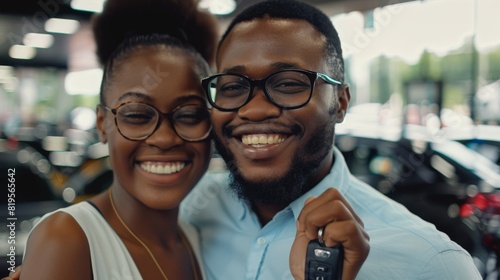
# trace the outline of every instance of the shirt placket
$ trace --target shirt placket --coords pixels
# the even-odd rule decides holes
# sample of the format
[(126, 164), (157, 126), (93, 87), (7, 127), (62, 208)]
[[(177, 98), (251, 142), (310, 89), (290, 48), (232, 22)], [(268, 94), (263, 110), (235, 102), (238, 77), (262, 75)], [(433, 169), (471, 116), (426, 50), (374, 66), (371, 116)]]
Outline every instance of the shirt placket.
[[(250, 248), (249, 256), (247, 262), (247, 271), (245, 279), (248, 280), (261, 280), (262, 270), (264, 266), (264, 262), (266, 258), (266, 254), (272, 242), (278, 238), (281, 231), (280, 228), (283, 226), (287, 219), (293, 218), (291, 211), (292, 210), (288, 208), (283, 211), (279, 213), (260, 231), (258, 235), (254, 240)], [(289, 253), (288, 251), (283, 254), (288, 258)]]

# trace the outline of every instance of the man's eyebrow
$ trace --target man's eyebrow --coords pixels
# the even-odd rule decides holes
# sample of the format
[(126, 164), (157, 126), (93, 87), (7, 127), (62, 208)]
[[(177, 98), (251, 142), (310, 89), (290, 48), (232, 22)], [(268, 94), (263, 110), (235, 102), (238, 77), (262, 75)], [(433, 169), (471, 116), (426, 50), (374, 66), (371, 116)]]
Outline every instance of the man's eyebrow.
[[(273, 62), (275, 63), (271, 63), (271, 67), (275, 69), (276, 71), (278, 70), (285, 69), (289, 69), (302, 68), (297, 65), (298, 64), (293, 63), (281, 62)], [(222, 73), (244, 73), (247, 68), (246, 67), (241, 65), (236, 65), (238, 66), (235, 66), (224, 69)]]
[(133, 97), (145, 100), (146, 101), (152, 101), (152, 98), (148, 95), (143, 93), (137, 92), (126, 92), (126, 93), (120, 96), (117, 101), (118, 101), (118, 103), (128, 98)]
[(270, 65), (278, 70), (281, 69), (289, 69), (302, 68), (297, 65), (298, 64), (293, 63), (279, 62), (275, 62)]

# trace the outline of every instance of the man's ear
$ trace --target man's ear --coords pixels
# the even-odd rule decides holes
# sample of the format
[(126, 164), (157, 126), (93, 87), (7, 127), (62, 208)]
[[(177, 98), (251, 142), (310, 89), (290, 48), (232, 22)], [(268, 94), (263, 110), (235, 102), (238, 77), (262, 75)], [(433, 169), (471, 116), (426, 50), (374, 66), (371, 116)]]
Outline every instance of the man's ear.
[(106, 113), (104, 109), (101, 105), (97, 105), (96, 110), (97, 117), (96, 120), (96, 125), (100, 141), (105, 144), (107, 141), (106, 129), (109, 125), (109, 122), (106, 117)]
[(338, 96), (338, 108), (336, 118), (336, 122), (339, 123), (343, 122), (345, 116), (350, 102), (351, 97), (350, 92), (349, 85), (345, 84), (340, 86), (339, 85)]

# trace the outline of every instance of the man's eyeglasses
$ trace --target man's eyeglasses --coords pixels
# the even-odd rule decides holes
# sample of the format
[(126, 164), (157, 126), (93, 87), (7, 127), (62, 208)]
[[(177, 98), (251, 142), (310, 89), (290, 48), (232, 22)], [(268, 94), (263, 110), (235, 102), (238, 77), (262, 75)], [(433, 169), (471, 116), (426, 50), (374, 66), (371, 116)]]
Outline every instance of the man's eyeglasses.
[(284, 109), (295, 109), (305, 106), (311, 98), (315, 82), (319, 78), (332, 85), (341, 85), (342, 83), (329, 77), (325, 74), (306, 70), (296, 69), (288, 69), (275, 72), (262, 79), (255, 80), (239, 74), (218, 74), (202, 79), (202, 84), (205, 91), (212, 106), (222, 111), (236, 111), (251, 100), (253, 89), (257, 86), (262, 88), (267, 98), (275, 105)]
[(172, 111), (167, 113), (163, 113), (153, 106), (144, 103), (132, 102), (127, 102), (117, 106), (113, 109), (103, 105), (101, 106), (115, 115), (115, 124), (118, 130), (123, 137), (130, 140), (142, 140), (146, 139), (153, 134), (160, 125), (162, 117), (167, 118), (171, 126), (178, 136), (184, 140), (191, 142), (205, 140), (208, 136), (211, 129), (210, 112), (208, 108), (198, 105), (183, 105), (176, 108)]

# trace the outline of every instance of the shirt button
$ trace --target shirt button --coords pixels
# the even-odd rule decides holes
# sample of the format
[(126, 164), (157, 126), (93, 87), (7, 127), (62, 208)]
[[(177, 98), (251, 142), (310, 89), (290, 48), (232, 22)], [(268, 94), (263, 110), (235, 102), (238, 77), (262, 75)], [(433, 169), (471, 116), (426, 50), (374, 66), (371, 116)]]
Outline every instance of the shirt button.
[(266, 239), (263, 237), (261, 237), (257, 239), (257, 243), (258, 245), (262, 245), (266, 244)]

